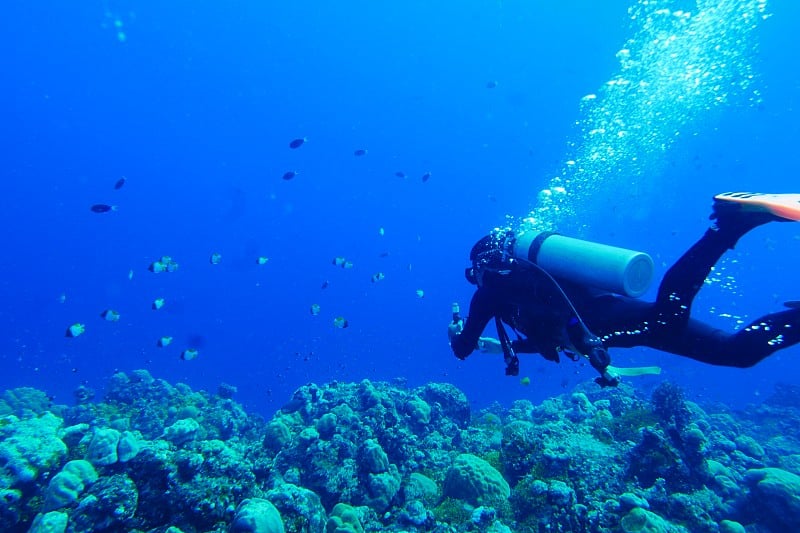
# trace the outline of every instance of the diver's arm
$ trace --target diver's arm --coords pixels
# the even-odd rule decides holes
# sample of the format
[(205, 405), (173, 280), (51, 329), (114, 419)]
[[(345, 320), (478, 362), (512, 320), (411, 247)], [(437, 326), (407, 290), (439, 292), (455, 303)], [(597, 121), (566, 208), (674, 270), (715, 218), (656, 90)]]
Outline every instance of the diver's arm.
[(601, 339), (591, 332), (582, 321), (576, 317), (569, 320), (567, 328), (567, 335), (574, 347), (577, 353), (581, 354), (587, 358), (592, 366), (601, 376), (594, 381), (602, 387), (619, 385), (619, 377), (608, 369), (611, 363), (611, 359), (609, 354)]
[(488, 290), (479, 287), (474, 294), (470, 303), (469, 313), (465, 325), (463, 319), (456, 321), (449, 326), (448, 331), (451, 347), (456, 357), (463, 360), (476, 349), (481, 335), (488, 323), (495, 314), (495, 302)]

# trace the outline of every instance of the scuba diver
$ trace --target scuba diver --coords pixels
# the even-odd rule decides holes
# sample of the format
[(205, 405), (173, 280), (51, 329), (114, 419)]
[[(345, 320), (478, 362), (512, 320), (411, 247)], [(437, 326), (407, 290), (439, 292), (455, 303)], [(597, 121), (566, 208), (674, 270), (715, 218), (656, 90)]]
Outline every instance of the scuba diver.
[[(620, 376), (659, 372), (659, 368), (619, 369), (611, 366), (607, 348), (645, 346), (714, 365), (749, 368), (776, 351), (800, 343), (800, 301), (785, 302), (786, 309), (765, 315), (735, 333), (722, 331), (691, 317), (691, 305), (715, 263), (749, 231), (771, 221), (800, 221), (800, 194), (723, 193), (714, 197), (711, 228), (664, 274), (654, 303), (637, 299), (649, 288), (654, 264), (647, 254), (570, 238), (550, 232), (496, 230), (476, 243), (469, 254), (472, 266), (465, 271), (468, 282), (477, 286), (465, 323), (457, 304), (453, 304), (453, 317), (448, 329), (451, 349), (462, 361), (475, 350), (504, 354), (507, 375), (519, 375), (518, 353), (539, 353), (547, 360), (559, 362), (561, 352), (576, 361), (585, 356), (601, 376), (595, 380), (600, 386), (617, 386)], [(499, 339), (480, 336), (493, 317), (496, 323)], [(518, 338), (511, 340), (503, 324), (512, 328)]]

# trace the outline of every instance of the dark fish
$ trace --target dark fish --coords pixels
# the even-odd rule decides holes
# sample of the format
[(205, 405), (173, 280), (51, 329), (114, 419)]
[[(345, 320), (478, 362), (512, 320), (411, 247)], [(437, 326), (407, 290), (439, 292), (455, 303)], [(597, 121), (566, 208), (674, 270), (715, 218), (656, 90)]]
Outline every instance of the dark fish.
[(493, 89), (497, 87), (498, 83), (498, 82), (493, 80), (486, 83), (486, 88), (489, 89)]
[(795, 309), (800, 309), (800, 300), (797, 300), (793, 301), (788, 301), (783, 304), (788, 308)]
[(126, 179), (124, 176), (119, 179), (115, 182), (114, 189), (117, 190), (121, 189), (126, 183)]
[(325, 280), (321, 285), (321, 289), (326, 289), (329, 285), (329, 281), (327, 280)]
[(299, 173), (296, 171), (287, 171), (287, 172), (283, 174), (282, 179), (287, 181), (293, 179)]
[(421, 178), (422, 182), (426, 182), (430, 179), (431, 175), (431, 172), (425, 172), (427, 173), (423, 174)]
[(305, 137), (303, 138), (298, 138), (294, 139), (289, 143), (289, 147), (292, 149), (296, 149), (302, 146), (307, 140)]
[(402, 178), (406, 178), (406, 174), (404, 172), (400, 171), (396, 171), (395, 174), (396, 177)]
[(354, 151), (354, 156), (361, 157), (359, 156), (363, 156), (367, 154), (367, 150), (365, 149), (358, 149)]
[(95, 204), (90, 207), (91, 211), (95, 213), (106, 213), (112, 211), (116, 211), (118, 206), (114, 206), (106, 204)]
[(189, 335), (189, 344), (194, 347), (199, 348), (206, 346), (206, 337), (200, 334), (195, 334)]

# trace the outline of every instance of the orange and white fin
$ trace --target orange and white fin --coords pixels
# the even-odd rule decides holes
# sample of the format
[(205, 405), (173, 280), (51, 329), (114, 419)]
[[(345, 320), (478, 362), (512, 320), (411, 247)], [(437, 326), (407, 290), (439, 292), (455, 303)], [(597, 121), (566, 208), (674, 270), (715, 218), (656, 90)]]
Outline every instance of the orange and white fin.
[(743, 210), (750, 211), (759, 211), (768, 212), (776, 216), (789, 220), (800, 221), (800, 194), (796, 193), (773, 194), (767, 193), (741, 192), (726, 192), (715, 196), (713, 200), (721, 202), (730, 202), (740, 204)]

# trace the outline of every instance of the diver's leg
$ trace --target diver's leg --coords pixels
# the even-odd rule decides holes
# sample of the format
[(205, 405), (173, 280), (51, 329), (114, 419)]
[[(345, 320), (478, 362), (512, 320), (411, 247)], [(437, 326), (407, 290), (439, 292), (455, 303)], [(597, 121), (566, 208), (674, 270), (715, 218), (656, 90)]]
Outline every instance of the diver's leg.
[(728, 366), (745, 367), (753, 366), (776, 351), (792, 346), (800, 342), (800, 309), (795, 308), (768, 314), (756, 320), (744, 328), (731, 335), (727, 343), (731, 360)]
[(671, 335), (664, 335), (650, 339), (648, 346), (657, 349), (713, 365), (743, 368), (751, 367), (778, 350), (792, 346), (800, 342), (800, 309), (791, 309), (765, 315), (736, 333), (729, 333), (693, 319), (688, 322), (687, 326)]
[(770, 221), (785, 220), (765, 212), (742, 211), (735, 205), (733, 209), (727, 202), (716, 202), (711, 217), (715, 222), (693, 246), (688, 249), (666, 273), (659, 287), (656, 303), (655, 327), (671, 329), (676, 326), (685, 326), (688, 322), (692, 303), (697, 293), (703, 285), (712, 268), (728, 249), (733, 249), (739, 239), (749, 231)]

